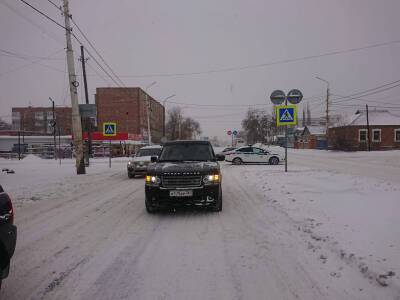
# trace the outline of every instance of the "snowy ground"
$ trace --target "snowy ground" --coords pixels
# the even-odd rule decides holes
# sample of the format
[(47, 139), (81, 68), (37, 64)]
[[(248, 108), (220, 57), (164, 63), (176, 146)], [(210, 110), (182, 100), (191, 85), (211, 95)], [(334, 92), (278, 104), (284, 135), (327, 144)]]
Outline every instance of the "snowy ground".
[(289, 150), (289, 172), (285, 174), (282, 166), (256, 165), (234, 166), (222, 163), (223, 179), (224, 207), (221, 213), (194, 211), (149, 215), (144, 211), (144, 179), (128, 179), (126, 173), (126, 159), (113, 160), (112, 169), (108, 168), (108, 160), (94, 160), (86, 175), (74, 176), (73, 161), (63, 161), (60, 167), (57, 162), (30, 157), (22, 161), (0, 160), (0, 168), (13, 168), (16, 174), (0, 173), (0, 183), (12, 196), (16, 210), (16, 222), (19, 232), (16, 252), (12, 262), (10, 277), (3, 284), (0, 299), (245, 299), (400, 299), (400, 175), (400, 152), (345, 153), (307, 150)]

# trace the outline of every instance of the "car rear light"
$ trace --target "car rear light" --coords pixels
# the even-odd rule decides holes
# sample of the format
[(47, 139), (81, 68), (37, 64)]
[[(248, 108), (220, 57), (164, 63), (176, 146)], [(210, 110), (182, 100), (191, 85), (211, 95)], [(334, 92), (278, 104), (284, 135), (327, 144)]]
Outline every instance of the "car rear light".
[(14, 212), (11, 200), (9, 196), (5, 193), (1, 193), (0, 196), (0, 223), (6, 223), (13, 224), (14, 222)]

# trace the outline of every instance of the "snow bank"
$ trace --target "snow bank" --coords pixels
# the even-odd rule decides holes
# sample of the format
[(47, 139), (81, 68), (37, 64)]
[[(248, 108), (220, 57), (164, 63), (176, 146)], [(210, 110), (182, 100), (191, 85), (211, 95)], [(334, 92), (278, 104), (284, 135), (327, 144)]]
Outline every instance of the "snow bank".
[(332, 255), (340, 258), (342, 262), (355, 268), (372, 283), (382, 286), (388, 285), (400, 292), (400, 220), (398, 212), (400, 211), (400, 181), (399, 160), (393, 160), (399, 155), (400, 151), (372, 153), (340, 153), (327, 151), (309, 150), (296, 151), (292, 149), (289, 154), (289, 172), (285, 173), (282, 166), (271, 166), (259, 165), (245, 166), (241, 171), (246, 181), (254, 188), (265, 194), (267, 201), (277, 209), (287, 214), (297, 225), (298, 231), (303, 235), (309, 250), (315, 252), (316, 258), (322, 256), (324, 261)]

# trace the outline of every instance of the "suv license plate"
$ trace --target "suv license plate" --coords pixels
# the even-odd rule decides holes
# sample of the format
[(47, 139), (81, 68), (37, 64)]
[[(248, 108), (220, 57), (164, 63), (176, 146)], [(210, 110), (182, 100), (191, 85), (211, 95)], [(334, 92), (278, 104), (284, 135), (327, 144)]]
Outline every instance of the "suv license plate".
[(170, 197), (189, 197), (193, 196), (193, 191), (191, 190), (172, 190), (174, 191), (170, 191)]

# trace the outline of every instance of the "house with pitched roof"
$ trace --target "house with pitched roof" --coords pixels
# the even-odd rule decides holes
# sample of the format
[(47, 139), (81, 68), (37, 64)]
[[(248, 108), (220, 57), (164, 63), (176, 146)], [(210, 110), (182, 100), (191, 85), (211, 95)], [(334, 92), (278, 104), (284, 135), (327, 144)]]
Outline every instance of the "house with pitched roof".
[(367, 115), (365, 110), (363, 111), (357, 111), (353, 116), (351, 120), (347, 125), (335, 127), (330, 127), (328, 133), (329, 148), (337, 150), (354, 151), (371, 150), (383, 150), (400, 149), (400, 114), (395, 113), (387, 110), (369, 110), (368, 115), (369, 128), (367, 125)]

